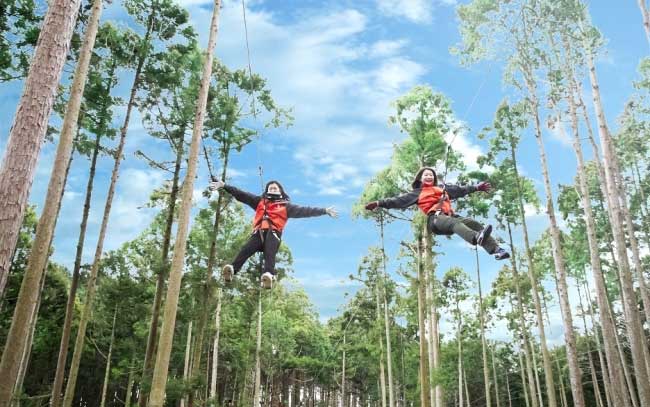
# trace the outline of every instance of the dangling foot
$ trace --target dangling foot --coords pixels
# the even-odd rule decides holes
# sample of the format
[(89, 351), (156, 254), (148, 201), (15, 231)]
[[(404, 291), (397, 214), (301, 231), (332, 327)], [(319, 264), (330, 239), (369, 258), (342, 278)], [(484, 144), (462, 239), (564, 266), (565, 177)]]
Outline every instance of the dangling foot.
[(481, 232), (479, 232), (476, 238), (477, 245), (482, 246), (485, 241), (490, 237), (492, 230), (492, 226), (487, 224)]
[(273, 281), (275, 278), (275, 276), (268, 272), (266, 272), (262, 274), (261, 279), (261, 286), (266, 289), (271, 289), (272, 287)]
[(224, 282), (228, 283), (232, 282), (234, 274), (234, 270), (232, 265), (228, 264), (223, 267), (222, 271), (222, 275)]
[(510, 253), (509, 253), (504, 249), (499, 247), (495, 253), (494, 254), (496, 260), (502, 260), (510, 258)]

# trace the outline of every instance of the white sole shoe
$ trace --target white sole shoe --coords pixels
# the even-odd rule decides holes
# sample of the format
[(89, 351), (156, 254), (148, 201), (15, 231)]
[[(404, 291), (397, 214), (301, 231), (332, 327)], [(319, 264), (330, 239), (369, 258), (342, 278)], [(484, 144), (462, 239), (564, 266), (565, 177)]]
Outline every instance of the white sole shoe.
[(272, 287), (274, 276), (266, 271), (261, 277), (261, 286), (266, 289), (271, 289)]
[(222, 277), (224, 281), (224, 282), (228, 283), (232, 282), (233, 278), (234, 272), (233, 266), (228, 264), (223, 267), (222, 272)]

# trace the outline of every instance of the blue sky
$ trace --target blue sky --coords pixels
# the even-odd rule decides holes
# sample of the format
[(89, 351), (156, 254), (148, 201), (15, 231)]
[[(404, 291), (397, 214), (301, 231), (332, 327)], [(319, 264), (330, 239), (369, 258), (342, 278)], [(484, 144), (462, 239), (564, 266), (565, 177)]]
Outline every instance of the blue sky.
[[(261, 142), (248, 147), (232, 160), (233, 177), (228, 182), (247, 190), (259, 191), (258, 148), (265, 179), (279, 179), (298, 204), (318, 206), (336, 205), (342, 216), (337, 220), (326, 218), (291, 220), (283, 238), (294, 254), (295, 277), (305, 288), (323, 319), (334, 315), (345, 301), (344, 294), (357, 288), (346, 276), (354, 272), (369, 246), (379, 244), (377, 230), (371, 222), (351, 219), (349, 210), (372, 175), (389, 164), (392, 145), (405, 139), (397, 128), (387, 126), (392, 101), (420, 83), (445, 93), (452, 101), (455, 114), (469, 126), (471, 132), (454, 140), (454, 148), (463, 152), (470, 167), (486, 145), (475, 137), (476, 131), (491, 123), (497, 104), (511, 92), (501, 84), (501, 65), (486, 62), (466, 69), (447, 50), (459, 41), (455, 12), (456, 0), (406, 0), (318, 1), (312, 0), (262, 1), (247, 1), (247, 16), (253, 70), (266, 78), (278, 104), (294, 109), (295, 125), (287, 130), (264, 131)], [(594, 1), (589, 6), (594, 23), (607, 37), (607, 53), (597, 64), (606, 112), (614, 129), (615, 121), (632, 89), (638, 63), (648, 50), (636, 1), (627, 0), (618, 2)], [(151, 221), (153, 211), (139, 208), (147, 199), (150, 191), (164, 180), (165, 174), (154, 171), (132, 155), (137, 148), (162, 158), (160, 146), (148, 138), (137, 113), (133, 118), (127, 141), (127, 159), (123, 165), (104, 250), (109, 250), (136, 236)], [(72, 266), (89, 161), (75, 159), (56, 232), (54, 260), (68, 266)], [(230, 69), (245, 67), (246, 57), (241, 2), (225, 0), (216, 54)], [(558, 134), (545, 133), (553, 185), (571, 182), (575, 169), (575, 159), (569, 143)], [(112, 163), (103, 157), (99, 164), (84, 260), (90, 261), (94, 250)], [(473, 251), (459, 239), (441, 240), (438, 273), (460, 264), (473, 276)], [(0, 146), (4, 147), (22, 87), (20, 83), (0, 84)], [(43, 148), (30, 200), (40, 206), (45, 195), (55, 147), (47, 145)], [(211, 10), (211, 0), (180, 0), (188, 9), (205, 47)], [(537, 181), (541, 198), (543, 194), (536, 144), (529, 136), (521, 147), (521, 165), (526, 174)], [(410, 238), (410, 226), (402, 222), (387, 227), (386, 247), (391, 260), (389, 267), (395, 278), (396, 253), (400, 240)], [(488, 287), (500, 265), (485, 253), (481, 253), (483, 286)], [(132, 24), (116, 0), (105, 12), (103, 18), (124, 26)], [(536, 236), (548, 226), (545, 215), (530, 213), (529, 223)], [(550, 335), (555, 338), (562, 336), (559, 310), (554, 306)], [(201, 190), (207, 182), (207, 169), (202, 161), (196, 189)], [(206, 206), (205, 200), (197, 198), (196, 207)], [(122, 122), (121, 114), (116, 115), (115, 126)], [(499, 337), (499, 327), (492, 334)], [(121, 89), (130, 85), (124, 80)]]

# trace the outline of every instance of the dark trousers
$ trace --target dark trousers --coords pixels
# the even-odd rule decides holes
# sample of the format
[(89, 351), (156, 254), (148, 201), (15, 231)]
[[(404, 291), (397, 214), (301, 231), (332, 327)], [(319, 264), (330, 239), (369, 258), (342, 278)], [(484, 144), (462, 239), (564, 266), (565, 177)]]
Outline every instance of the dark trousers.
[(279, 249), (281, 241), (281, 232), (270, 230), (272, 229), (265, 229), (254, 232), (249, 239), (244, 245), (232, 263), (235, 274), (240, 271), (243, 265), (251, 256), (257, 252), (263, 252), (264, 256), (264, 272), (268, 272), (275, 275), (275, 269), (276, 255)]
[[(472, 245), (476, 245), (477, 232), (479, 232), (485, 227), (476, 220), (455, 215), (450, 215), (441, 214), (435, 215), (433, 214), (428, 216), (427, 224), (429, 232), (438, 235), (448, 235), (456, 234)], [(490, 254), (495, 253), (498, 248), (497, 242), (491, 237), (483, 241), (482, 247)]]

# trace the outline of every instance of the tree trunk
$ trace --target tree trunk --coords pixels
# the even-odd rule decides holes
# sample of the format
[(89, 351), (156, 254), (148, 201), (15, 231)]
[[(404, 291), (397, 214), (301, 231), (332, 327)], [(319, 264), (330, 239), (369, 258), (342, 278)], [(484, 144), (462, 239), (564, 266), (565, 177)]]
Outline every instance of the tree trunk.
[(128, 125), (132, 108), (135, 102), (135, 94), (139, 80), (139, 74), (136, 70), (136, 76), (127, 108), (125, 121), (121, 131), (119, 143), (115, 156), (115, 161), (112, 173), (97, 244), (89, 278), (84, 305), (80, 319), (70, 371), (63, 402), (64, 407), (70, 407), (73, 399), (75, 390), (78, 370), (82, 354), (87, 324), (91, 314), (96, 288), (96, 284), (103, 247), (117, 182), (125, 144)]
[(125, 393), (124, 407), (130, 407), (131, 405), (132, 393), (134, 381), (135, 371), (135, 359), (134, 357), (131, 363), (127, 382), (126, 395)]
[[(530, 390), (532, 407), (538, 407), (535, 388), (535, 384), (532, 369), (531, 356), (531, 352), (528, 345), (529, 343), (529, 335), (524, 316), (523, 299), (518, 271), (516, 250), (513, 242), (512, 233), (510, 222), (507, 222), (508, 235), (511, 252), (511, 264), (513, 273), (513, 277), (515, 285), (515, 291), (517, 302), (517, 311), (519, 318), (519, 323), (521, 327), (521, 332), (526, 360), (526, 365), (528, 381), (528, 385)], [(526, 384), (522, 382), (522, 386), (526, 387)]]
[[(528, 268), (528, 273), (532, 288), (531, 292), (534, 303), (542, 356), (544, 367), (547, 389), (550, 389), (547, 393), (549, 399), (548, 403), (548, 407), (557, 407), (557, 403), (555, 395), (555, 386), (552, 371), (552, 367), (546, 341), (546, 337), (539, 293), (539, 288), (530, 245), (526, 218), (523, 200), (523, 193), (519, 173), (517, 167), (517, 161), (515, 151), (515, 147), (512, 143), (510, 147), (511, 156), (513, 163), (513, 170), (515, 174), (519, 209), (524, 239), (525, 249)], [(534, 353), (533, 349), (533, 362), (535, 362)], [(535, 396), (531, 394), (531, 399)], [(542, 401), (539, 406), (543, 406)], [(538, 394), (541, 399), (541, 393)], [(537, 377), (537, 370), (535, 373)]]
[[(167, 216), (161, 253), (160, 267), (157, 271), (156, 289), (152, 309), (152, 313), (149, 330), (144, 361), (143, 374), (141, 380), (145, 380), (149, 378), (153, 367), (153, 356), (155, 352), (158, 335), (158, 330), (159, 318), (166, 278), (168, 274), (169, 260), (169, 250), (171, 243), (172, 230), (174, 221), (175, 210), (179, 189), (179, 183), (182, 160), (184, 155), (184, 129), (179, 131), (180, 139), (176, 148), (176, 159), (172, 181), (171, 191), (167, 205)], [(146, 403), (146, 396), (142, 395), (139, 400), (140, 406), (143, 407)]]
[[(572, 142), (577, 161), (577, 174), (579, 191), (586, 225), (591, 267), (594, 277), (596, 292), (596, 297), (599, 309), (604, 310), (609, 309), (599, 248), (596, 231), (596, 224), (591, 205), (591, 200), (588, 185), (585, 176), (585, 163), (578, 129), (579, 125), (575, 100), (574, 96), (577, 92), (577, 87), (572, 73), (567, 71), (567, 76), (570, 80), (569, 94), (568, 101), (572, 126)], [(616, 355), (616, 347), (614, 339), (616, 332), (613, 320), (608, 312), (601, 312), (601, 323), (604, 331), (605, 353), (612, 377), (617, 384), (613, 389), (612, 395), (614, 404), (618, 406), (630, 406), (630, 401), (625, 392), (624, 379), (621, 371), (622, 367)], [(565, 50), (569, 50), (565, 39)]]
[(495, 353), (494, 349), (492, 349), (492, 366), (494, 381), (495, 394), (496, 404), (497, 407), (501, 407), (500, 401), (499, 390), (499, 389), (496, 366), (494, 353)]
[(115, 337), (115, 330), (117, 311), (117, 307), (115, 307), (114, 316), (112, 325), (111, 336), (109, 344), (109, 349), (106, 360), (106, 367), (100, 402), (100, 407), (104, 407), (107, 393), (110, 376), (111, 361), (113, 348)]
[(258, 301), (257, 324), (256, 346), (255, 355), (255, 375), (253, 397), (253, 406), (260, 406), (260, 396), (261, 374), (261, 357), (262, 331), (262, 290), (260, 287)]
[(560, 389), (561, 393), (560, 394), (561, 402), (563, 407), (567, 407), (568, 405), (566, 394), (566, 390), (564, 385), (564, 381), (561, 367), (559, 363), (559, 359), (555, 358), (556, 365), (558, 373), (558, 377), (560, 385)]
[[(202, 296), (199, 307), (201, 311), (197, 328), (196, 345), (194, 350), (191, 377), (197, 377), (200, 372), (201, 357), (202, 353), (204, 336), (210, 311), (212, 308), (213, 277), (212, 276), (217, 252), (216, 248), (221, 216), (222, 204), (224, 194), (220, 193), (217, 200), (215, 215), (211, 237), (211, 241), (206, 272), (206, 279), (202, 291)], [(229, 146), (225, 145), (223, 150), (224, 152), (224, 159), (221, 179), (225, 180), (227, 174), (227, 170), (229, 157)], [(193, 407), (194, 394), (190, 393), (189, 398), (188, 407)]]
[[(526, 376), (527, 376), (525, 371), (522, 354), (521, 355), (521, 349), (518, 354), (520, 369), (520, 373), (522, 385), (526, 407), (530, 407), (530, 403), (526, 383), (527, 381)], [(537, 400), (534, 393), (533, 393), (531, 398), (536, 404)], [(531, 392), (535, 392), (534, 391), (534, 381), (531, 390)], [(530, 371), (529, 373), (528, 381), (531, 381)], [(526, 347), (526, 344), (523, 345)]]
[[(603, 407), (603, 403), (601, 395), (600, 388), (594, 363), (591, 348), (590, 350), (589, 342), (587, 342), (587, 351), (589, 362), (589, 364), (594, 391), (595, 396), (597, 404), (597, 407)], [(584, 331), (586, 338), (588, 335), (586, 320), (586, 313), (585, 309), (583, 305), (582, 296), (580, 288), (580, 282), (576, 286), (578, 293), (579, 304), (580, 308), (580, 313), (582, 318)], [(596, 328), (593, 325), (593, 333), (596, 338), (598, 335)]]
[[(425, 311), (426, 306), (425, 283), (423, 264), (426, 256), (423, 252), (431, 248), (425, 245), (426, 239), (422, 237), (418, 239), (418, 259), (417, 282), (418, 309), (419, 323), (419, 330), (420, 384), (420, 395), (421, 407), (430, 407), (430, 383), (429, 378), (430, 376), (428, 362), (428, 355), (426, 334)], [(428, 233), (425, 229), (424, 234)]]
[[(192, 338), (192, 327), (194, 321), (190, 320), (188, 326), (186, 345), (185, 352), (184, 364), (183, 375), (183, 379), (187, 381), (189, 379), (190, 365), (190, 361)], [(180, 401), (180, 406), (184, 407), (187, 402), (187, 395), (184, 395)]]
[[(379, 384), (381, 400), (381, 406), (386, 407), (386, 383), (384, 363), (383, 361), (384, 357), (384, 349), (382, 336), (378, 331), (379, 345), (380, 349), (379, 368)], [(376, 325), (379, 325), (381, 318), (380, 314), (380, 310), (379, 287), (377, 286), (375, 290), (376, 302)]]
[[(42, 293), (45, 283), (46, 277), (46, 273), (43, 273), (41, 279), (39, 291), (35, 311), (30, 322), (30, 328), (27, 340), (23, 349), (20, 366), (17, 379), (13, 390), (14, 398), (17, 394), (22, 396), (23, 390), (24, 380), (28, 368), (31, 355), (34, 334), (38, 318), (38, 314), (42, 299)], [(20, 407), (21, 399), (14, 399), (12, 406), (15, 407)]]
[(394, 387), (393, 383), (392, 354), (390, 327), (390, 321), (386, 286), (388, 282), (388, 276), (386, 262), (386, 257), (384, 243), (384, 228), (383, 217), (381, 220), (381, 231), (382, 253), (383, 279), (383, 299), (384, 319), (386, 343), (387, 359), (388, 383), (389, 407), (395, 407)]
[(456, 312), (458, 317), (457, 326), (457, 336), (458, 358), (458, 406), (463, 407), (464, 403), (463, 394), (463, 365), (462, 342), (462, 315), (460, 309), (460, 304), (458, 300), (456, 302)]
[[(539, 376), (539, 370), (537, 362), (537, 359), (535, 355), (536, 351), (534, 344), (531, 338), (531, 342), (529, 345), (532, 350), (532, 357), (536, 387), (536, 393), (538, 397), (539, 405), (543, 407), (543, 394)], [(551, 397), (555, 398), (555, 388), (549, 388), (548, 383), (547, 384), (547, 391), (546, 393), (549, 399), (549, 404)]]
[[(79, 6), (79, 1), (55, 1), (48, 11), (36, 51), (34, 62), (25, 86), (25, 93), (21, 100), (6, 150), (8, 154), (0, 171), (0, 197), (4, 196), (5, 187), (11, 186), (12, 202), (0, 203), (0, 212), (5, 213), (0, 222), (0, 294), (2, 294), (6, 280), (5, 252), (12, 256), (17, 236), (12, 235), (13, 223), (16, 219), (20, 223), (31, 185), (33, 175), (62, 68), (67, 52)], [(10, 350), (23, 348), (29, 321), (33, 318), (36, 290), (39, 281), (46, 268), (53, 233), (57, 218), (72, 151), (77, 122), (91, 55), (95, 40), (102, 7), (101, 0), (94, 3), (75, 73), (43, 210), (40, 218), (15, 311), (0, 368), (0, 375), (13, 384), (17, 370), (17, 355), (21, 353)], [(0, 384), (0, 404), (11, 397), (9, 387)], [(17, 177), (7, 178), (14, 171), (27, 178), (22, 180)], [(35, 102), (30, 109), (23, 105), (29, 100)], [(22, 116), (27, 113), (30, 123), (22, 123), (27, 118)], [(48, 68), (40, 63), (52, 64)]]
[[(61, 403), (63, 381), (65, 373), (65, 369), (74, 314), (74, 308), (80, 275), (81, 264), (86, 232), (90, 208), (97, 161), (100, 149), (101, 134), (97, 133), (95, 140), (87, 184), (79, 236), (76, 248), (75, 263), (74, 263), (69, 295), (67, 301), (57, 362), (57, 367), (53, 384), (52, 386), (51, 407), (59, 407)], [(115, 63), (109, 73), (106, 92), (109, 92), (115, 68)], [(105, 105), (104, 114), (106, 109)]]
[(164, 400), (164, 393), (167, 377), (178, 302), (182, 271), (184, 265), (190, 213), (192, 202), (192, 196), (197, 167), (198, 156), (207, 102), (209, 86), (212, 70), (213, 54), (217, 36), (221, 0), (215, 0), (207, 50), (203, 68), (203, 74), (197, 102), (196, 113), (186, 175), (183, 187), (178, 223), (178, 228), (171, 267), (160, 338), (154, 371), (149, 406), (154, 407), (162, 407)]
[[(341, 392), (342, 407), (347, 407), (346, 401), (346, 385), (345, 387), (346, 379), (346, 333), (344, 330), (343, 335), (343, 349), (342, 366), (341, 383), (340, 387), (341, 387), (340, 393)], [(296, 385), (294, 381), (293, 391), (296, 392)], [(298, 401), (294, 396), (293, 400)], [(294, 403), (291, 404), (294, 405)]]
[(580, 407), (585, 407), (580, 367), (577, 356), (576, 342), (570, 303), (568, 296), (568, 289), (564, 256), (562, 250), (560, 232), (555, 213), (553, 201), (553, 195), (544, 144), (542, 139), (542, 135), (535, 84), (527, 81), (530, 102), (533, 112), (535, 127), (535, 136), (538, 146), (546, 196), (546, 210), (550, 222), (551, 240), (555, 270), (557, 274), (559, 297), (561, 309), (570, 379), (574, 405)]
[(594, 106), (598, 125), (600, 141), (603, 151), (605, 179), (608, 191), (606, 195), (610, 205), (609, 209), (612, 213), (612, 228), (614, 235), (620, 268), (620, 278), (623, 289), (623, 303), (628, 315), (626, 322), (632, 355), (632, 360), (638, 385), (639, 398), (642, 405), (650, 405), (650, 380), (646, 366), (646, 344), (642, 326), (637, 314), (636, 297), (634, 293), (632, 277), (627, 256), (625, 237), (622, 225), (622, 216), (619, 198), (622, 192), (616, 182), (616, 176), (618, 172), (616, 166), (616, 159), (602, 104), (591, 47), (587, 44), (586, 51), (586, 56), (592, 92)]
[(215, 319), (215, 337), (213, 342), (212, 369), (212, 373), (210, 385), (210, 397), (216, 403), (217, 393), (216, 388), (217, 384), (218, 366), (219, 343), (220, 335), (220, 323), (222, 300), (222, 291), (220, 288), (217, 293), (217, 303)]
[(490, 382), (487, 354), (487, 345), (485, 335), (485, 322), (483, 306), (482, 286), (481, 282), (479, 260), (477, 246), (474, 247), (476, 258), (476, 266), (479, 302), (478, 312), (482, 350), (483, 375), (484, 377), (484, 392), (487, 407), (492, 407), (491, 399)]
[[(4, 293), (10, 266), (27, 204), (43, 140), (47, 130), (49, 118), (68, 51), (80, 5), (80, 0), (53, 0), (44, 18), (34, 55), (10, 132), (0, 170), (0, 297)], [(17, 325), (11, 328), (0, 365), (0, 377), (5, 378), (0, 385), (0, 403), (9, 401), (20, 361), (21, 352), (16, 350), (22, 349), (36, 301), (37, 290), (43, 268), (34, 266), (30, 274), (26, 273), (23, 281), (24, 293), (19, 299), (15, 311)], [(60, 172), (53, 175), (48, 190), (46, 206), (49, 200), (56, 202), (59, 195), (61, 181), (54, 181), (64, 170), (56, 166)], [(40, 247), (48, 240), (47, 224), (52, 221), (41, 216), (39, 239), (34, 242), (34, 248)], [(65, 146), (60, 143), (57, 150), (64, 150)], [(59, 165), (67, 164), (67, 159), (63, 159)], [(48, 217), (52, 214), (44, 212)]]

